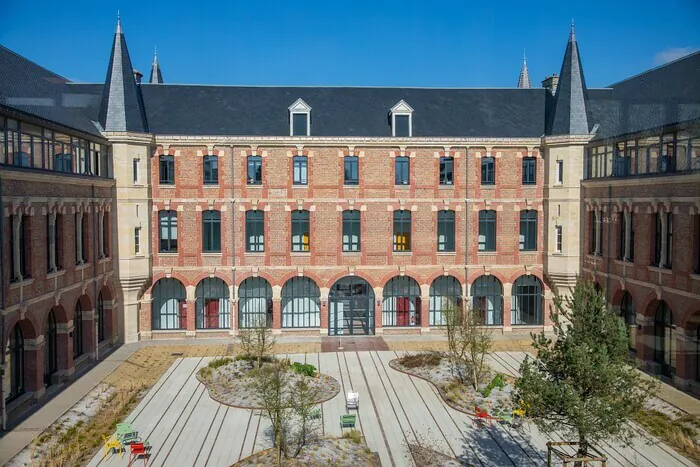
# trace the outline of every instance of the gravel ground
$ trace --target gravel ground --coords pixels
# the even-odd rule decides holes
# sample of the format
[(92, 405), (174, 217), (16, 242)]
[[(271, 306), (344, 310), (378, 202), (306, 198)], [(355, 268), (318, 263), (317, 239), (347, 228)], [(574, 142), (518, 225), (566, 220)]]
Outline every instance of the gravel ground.
[[(248, 360), (238, 360), (214, 369), (209, 377), (200, 377), (202, 381), (207, 387), (211, 397), (222, 404), (251, 409), (260, 408), (260, 401), (254, 387), (254, 379), (248, 375), (253, 366)], [(311, 387), (317, 391), (317, 403), (330, 399), (340, 392), (340, 383), (330, 376), (317, 373), (315, 377), (303, 376), (289, 369), (289, 375), (293, 383), (297, 380), (304, 378), (309, 382)]]
[[(377, 467), (381, 466), (377, 456), (373, 453), (363, 444), (357, 444), (347, 439), (322, 439), (316, 443), (306, 446), (296, 459), (283, 459), (282, 465), (289, 466), (350, 466), (357, 467), (362, 466)], [(276, 465), (276, 452), (271, 449), (253, 455), (234, 464), (235, 467), (252, 467)]]

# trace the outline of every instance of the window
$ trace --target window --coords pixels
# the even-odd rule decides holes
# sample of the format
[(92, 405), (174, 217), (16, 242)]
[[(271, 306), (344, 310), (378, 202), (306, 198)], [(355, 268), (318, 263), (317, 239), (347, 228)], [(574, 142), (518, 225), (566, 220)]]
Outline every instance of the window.
[(24, 374), (25, 370), (24, 359), (24, 344), (23, 335), (21, 331), (20, 326), (16, 324), (11, 331), (6, 352), (7, 352), (6, 364), (5, 375), (9, 377), (9, 383), (6, 387), (5, 396), (5, 401), (9, 402), (15, 399), (19, 396), (24, 393)]
[(481, 315), (483, 325), (503, 325), (503, 288), (501, 283), (498, 278), (492, 275), (482, 275), (475, 280), (471, 287), (472, 303), (473, 310)]
[(293, 156), (293, 185), (308, 185), (307, 168), (308, 160), (306, 156)]
[(186, 289), (181, 282), (174, 278), (162, 278), (155, 283), (152, 290), (153, 301), (152, 304), (152, 318), (153, 322), (152, 327), (153, 330), (168, 330), (187, 329)]
[(270, 285), (264, 278), (258, 277), (251, 277), (244, 280), (239, 287), (238, 313), (239, 319), (239, 327), (243, 329), (250, 328), (271, 327), (273, 319), (272, 316), (273, 307), (272, 300), (272, 290)]
[(522, 160), (522, 184), (529, 185), (536, 184), (536, 158), (532, 157), (524, 157)]
[(695, 272), (700, 274), (700, 214), (695, 214), (695, 238), (694, 242), (695, 248)]
[(454, 159), (451, 157), (440, 157), (439, 176), (439, 185), (453, 185), (454, 181)]
[(397, 252), (402, 251), (411, 251), (411, 212), (407, 210), (399, 210), (394, 211), (393, 226), (393, 251)]
[(445, 317), (444, 312), (449, 311), (462, 310), (462, 298), (461, 294), (462, 288), (458, 280), (452, 276), (438, 276), (432, 283), (429, 290), (429, 325), (434, 326), (445, 325)]
[(291, 229), (292, 235), (291, 239), (292, 247), (292, 252), (306, 252), (310, 251), (310, 236), (309, 211), (303, 210), (292, 211), (291, 218)]
[(344, 210), (342, 217), (342, 250), (345, 252), (356, 252), (360, 251), (361, 225), (360, 214), (360, 210)]
[(46, 238), (47, 248), (47, 272), (51, 273), (61, 269), (61, 264), (60, 257), (61, 251), (60, 247), (62, 240), (62, 215), (53, 213), (49, 213), (46, 218), (47, 224)]
[(75, 307), (73, 322), (73, 355), (74, 359), (78, 357), (83, 354), (83, 337), (82, 306), (79, 300)]
[(383, 291), (382, 322), (383, 326), (420, 326), (421, 304), (420, 287), (414, 279), (408, 276), (395, 276), (384, 287)]
[(139, 171), (140, 159), (136, 158), (135, 157), (132, 161), (132, 166), (133, 184), (135, 185), (140, 184), (140, 175)]
[(212, 155), (207, 155), (203, 157), (203, 184), (218, 184), (218, 156)]
[(555, 250), (557, 253), (561, 253), (563, 250), (562, 251), (563, 245), (563, 228), (561, 225), (557, 225), (556, 227), (555, 225), (555, 239), (556, 243)]
[(134, 230), (134, 254), (136, 255), (140, 255), (141, 253), (140, 242), (140, 238), (141, 228), (137, 226)]
[(292, 120), (293, 123), (292, 128), (292, 136), (309, 136), (309, 126), (310, 114), (306, 113), (292, 113)]
[(246, 252), (264, 252), (265, 248), (264, 241), (264, 212), (260, 210), (250, 210), (246, 212)]
[(654, 249), (653, 264), (657, 266), (661, 265), (662, 253), (662, 213), (657, 213), (655, 217), (654, 232)]
[(221, 252), (221, 212), (213, 210), (209, 210), (202, 213), (202, 232), (203, 252), (208, 253), (217, 253)]
[(636, 311), (634, 302), (629, 292), (625, 292), (621, 301), (620, 308), (620, 314), (627, 324), (629, 333), (629, 349), (633, 351), (636, 349)]
[(410, 137), (411, 133), (410, 116), (408, 115), (394, 115), (394, 137)]
[(11, 215), (10, 220), (11, 232), (9, 240), (11, 255), (11, 281), (19, 281), (30, 276), (29, 264), (30, 252), (30, 229), (28, 216), (16, 215)]
[(594, 219), (595, 233), (595, 254), (602, 257), (602, 253), (603, 247), (602, 248), (603, 239), (603, 226), (602, 211), (596, 211)]
[(665, 267), (670, 269), (672, 267), (673, 251), (673, 213), (667, 213), (666, 238), (666, 250)]
[(634, 261), (635, 243), (634, 216), (634, 212), (630, 211), (629, 214), (630, 221), (629, 244), (629, 261)]
[(174, 183), (175, 170), (174, 165), (174, 156), (170, 155), (161, 155), (159, 159), (160, 179), (160, 185), (173, 185)]
[(177, 224), (177, 215), (176, 211), (170, 210), (159, 211), (159, 251), (163, 253), (177, 253), (177, 241), (178, 237)]
[(481, 185), (491, 185), (495, 184), (495, 159), (492, 157), (483, 157), (481, 160)]
[(101, 291), (98, 296), (97, 304), (97, 308), (95, 316), (98, 332), (98, 342), (105, 340), (106, 334), (106, 327), (107, 323), (105, 313), (105, 309), (103, 297)]
[(620, 219), (619, 226), (619, 230), (618, 253), (618, 257), (621, 261), (625, 259), (625, 254), (627, 239), (627, 228), (626, 221), (628, 214), (625, 210), (619, 218)]
[(654, 239), (654, 265), (665, 268), (671, 268), (672, 264), (673, 236), (673, 213), (657, 213), (655, 218)]
[(405, 156), (400, 156), (395, 158), (395, 185), (408, 185), (410, 182), (409, 162), (409, 158)]
[(344, 158), (344, 185), (357, 185), (359, 180), (359, 160), (357, 156), (348, 156)]
[(556, 161), (557, 167), (557, 183), (559, 184), (563, 184), (563, 178), (564, 174), (563, 173), (563, 160), (558, 160)]
[(196, 316), (195, 325), (196, 329), (226, 329), (230, 328), (230, 313), (229, 290), (227, 284), (219, 278), (213, 278), (209, 277), (200, 281), (195, 290), (195, 300)]
[(479, 212), (479, 218), (478, 251), (496, 251), (496, 212), (492, 210), (483, 210)]
[(44, 345), (44, 383), (47, 387), (53, 384), (53, 375), (58, 369), (57, 329), (55, 314), (53, 310), (50, 310), (47, 317), (47, 321), (45, 325), (45, 330), (44, 334), (45, 338)]
[(282, 328), (304, 328), (319, 327), (320, 323), (321, 295), (320, 290), (314, 281), (306, 277), (293, 277), (286, 282), (283, 287), (281, 293), (281, 301), (282, 323)]
[(675, 372), (676, 355), (675, 337), (673, 331), (673, 316), (672, 311), (665, 301), (661, 300), (657, 307), (654, 323), (654, 361), (660, 365), (660, 373), (665, 376), (672, 376)]
[(541, 325), (543, 322), (543, 291), (541, 282), (535, 275), (526, 275), (518, 278), (512, 286), (512, 298), (511, 321), (511, 325)]
[(55, 171), (68, 173), (72, 172), (72, 155), (69, 153), (58, 153), (60, 154), (55, 154), (54, 159), (54, 169)]
[(533, 210), (525, 210), (520, 212), (520, 251), (537, 251), (537, 211)]
[(262, 184), (262, 156), (248, 156), (247, 161), (247, 183), (250, 185), (258, 185)]
[(596, 212), (594, 211), (588, 211), (588, 230), (589, 234), (588, 243), (588, 254), (594, 255), (596, 251), (596, 229), (595, 231), (596, 222), (595, 224)]
[(451, 210), (442, 210), (438, 211), (437, 226), (437, 250), (440, 252), (455, 252), (455, 212)]

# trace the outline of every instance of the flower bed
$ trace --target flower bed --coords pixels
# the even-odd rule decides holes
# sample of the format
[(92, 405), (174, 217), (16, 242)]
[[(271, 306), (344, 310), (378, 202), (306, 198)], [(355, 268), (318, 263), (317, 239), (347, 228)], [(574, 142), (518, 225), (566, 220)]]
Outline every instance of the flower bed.
[(473, 415), (475, 406), (479, 406), (492, 414), (497, 410), (502, 409), (508, 410), (512, 409), (512, 395), (514, 388), (515, 379), (510, 376), (498, 373), (488, 368), (480, 381), (478, 391), (470, 384), (462, 384), (453, 372), (447, 357), (443, 353), (432, 352), (430, 353), (416, 354), (392, 360), (389, 364), (393, 369), (421, 378), (433, 384), (447, 404), (459, 411)]
[[(214, 360), (207, 366), (201, 369), (197, 374), (197, 378), (207, 387), (210, 397), (220, 403), (235, 407), (251, 409), (260, 409), (261, 405), (255, 390), (255, 381), (253, 377), (255, 365), (253, 361), (245, 359), (233, 360), (226, 358)], [(339, 393), (341, 387), (339, 382), (328, 375), (316, 373), (309, 377), (308, 365), (300, 372), (290, 365), (284, 366), (292, 383), (300, 379), (306, 379), (316, 396), (314, 403), (321, 403), (331, 399)], [(271, 361), (262, 365), (272, 365)]]
[[(343, 465), (377, 467), (381, 465), (376, 453), (371, 452), (364, 444), (356, 442), (350, 439), (342, 438), (336, 439), (326, 438), (304, 447), (298, 457), (291, 459), (282, 459), (282, 465), (289, 466), (320, 466)], [(253, 467), (273, 465), (277, 465), (276, 450), (274, 448), (256, 453), (234, 464), (235, 467)]]

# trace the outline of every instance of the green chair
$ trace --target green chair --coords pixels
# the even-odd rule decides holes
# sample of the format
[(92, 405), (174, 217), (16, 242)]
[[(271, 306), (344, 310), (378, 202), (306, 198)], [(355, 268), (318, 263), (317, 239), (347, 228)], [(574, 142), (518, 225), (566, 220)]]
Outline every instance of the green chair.
[(356, 415), (354, 414), (346, 414), (340, 416), (340, 421), (341, 429), (344, 428), (354, 428), (356, 423)]
[(313, 419), (320, 419), (322, 415), (322, 413), (321, 408), (316, 408), (310, 411), (310, 418)]
[(123, 423), (118, 423), (116, 429), (116, 438), (123, 444), (129, 444), (141, 441), (137, 431), (133, 429), (131, 423), (125, 422)]

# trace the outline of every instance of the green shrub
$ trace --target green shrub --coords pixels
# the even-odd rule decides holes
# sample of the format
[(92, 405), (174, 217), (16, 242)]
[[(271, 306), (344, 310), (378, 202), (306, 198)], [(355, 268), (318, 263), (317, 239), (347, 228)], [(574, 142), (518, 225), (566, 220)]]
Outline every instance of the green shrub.
[(362, 435), (360, 431), (355, 429), (352, 429), (348, 431), (343, 433), (343, 438), (348, 439), (355, 443), (356, 444), (361, 444), (362, 439)]
[(495, 387), (502, 389), (505, 387), (505, 382), (503, 378), (503, 375), (499, 373), (493, 379), (482, 391), (482, 396), (485, 398), (489, 397), (490, 394)]
[(211, 361), (209, 363), (207, 366), (212, 369), (215, 369), (228, 364), (232, 362), (233, 361), (231, 358), (227, 357), (221, 357), (223, 358), (218, 358)]
[(308, 364), (303, 364), (298, 362), (294, 362), (291, 366), (293, 371), (299, 374), (310, 377), (314, 377), (316, 374), (316, 369), (314, 365)]
[(420, 353), (406, 355), (398, 359), (398, 363), (407, 368), (416, 368), (425, 366), (428, 367), (433, 367), (440, 364), (442, 357), (438, 352), (424, 352)]
[(207, 366), (202, 368), (198, 371), (200, 378), (205, 379), (209, 378), (212, 374), (212, 368), (211, 368)]

